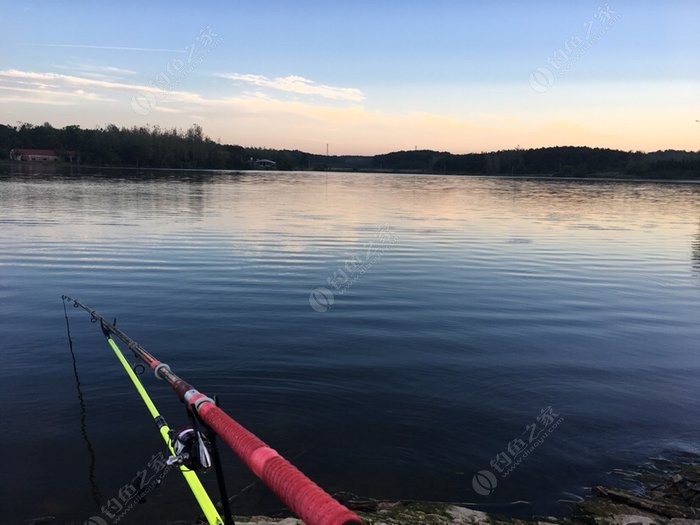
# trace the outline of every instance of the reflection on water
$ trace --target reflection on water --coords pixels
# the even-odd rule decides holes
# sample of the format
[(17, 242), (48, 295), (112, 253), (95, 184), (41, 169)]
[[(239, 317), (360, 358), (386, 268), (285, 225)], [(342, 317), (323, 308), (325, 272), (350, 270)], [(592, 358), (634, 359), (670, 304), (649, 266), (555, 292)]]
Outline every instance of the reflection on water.
[(696, 272), (700, 272), (700, 222), (698, 225), (698, 231), (695, 236), (692, 242), (691, 247), (691, 261), (692, 265)]
[[(700, 289), (697, 282), (700, 188), (692, 184), (542, 180), (371, 174), (160, 172), (64, 170), (20, 172), (11, 167), (0, 171), (0, 332), (4, 334), (2, 381), (15, 400), (4, 409), (7, 445), (19, 453), (6, 459), (2, 493), (12, 495), (16, 522), (47, 514), (81, 523), (98, 510), (93, 488), (115, 495), (163, 444), (94, 325), (71, 317), (71, 336), (80, 370), (80, 394), (90, 410), (90, 440), (96, 452), (94, 463), (76, 419), (75, 382), (71, 363), (60, 343), (66, 332), (57, 302), (64, 292), (98, 309), (203, 391), (221, 396), (223, 407), (331, 491), (345, 491), (369, 497), (461, 501), (515, 513), (557, 513), (567, 510), (553, 502), (581, 495), (615, 468), (633, 467), (650, 455), (696, 450)], [(565, 420), (488, 496), (474, 492), (472, 475), (486, 468), (548, 406)], [(122, 520), (125, 524), (193, 519), (195, 505), (174, 477)], [(279, 507), (254, 481), (235, 459), (225, 454), (225, 470), (237, 510), (267, 510)], [(187, 422), (181, 406), (163, 384), (150, 377), (144, 383), (166, 418), (176, 427)], [(371, 265), (345, 267), (365, 255), (383, 227), (391, 236)], [(310, 305), (310, 294), (321, 286), (334, 291), (335, 305), (319, 311)], [(342, 270), (361, 278), (343, 283)]]

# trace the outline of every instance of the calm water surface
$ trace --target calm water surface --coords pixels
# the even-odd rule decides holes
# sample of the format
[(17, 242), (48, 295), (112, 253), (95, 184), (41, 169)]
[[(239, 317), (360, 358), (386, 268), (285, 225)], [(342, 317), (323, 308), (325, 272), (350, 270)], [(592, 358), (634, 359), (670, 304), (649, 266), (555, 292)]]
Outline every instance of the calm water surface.
[[(379, 499), (402, 498), (470, 502), (516, 514), (567, 512), (566, 504), (594, 484), (609, 482), (611, 470), (633, 468), (652, 456), (698, 451), (700, 343), (700, 187), (690, 184), (509, 179), (364, 174), (151, 172), (28, 170), (0, 166), (0, 307), (3, 461), (0, 492), (5, 519), (12, 523), (52, 514), (59, 523), (79, 523), (100, 512), (96, 501), (115, 497), (162, 445), (147, 413), (95, 325), (77, 309), (69, 312), (84, 408), (82, 419), (60, 296), (67, 293), (96, 308), (205, 393), (220, 395), (224, 408), (332, 492), (344, 491)], [(122, 524), (195, 518), (197, 510), (180, 477), (171, 473), (159, 489), (123, 519)], [(564, 420), (504, 479), (490, 463), (516, 439), (526, 439), (542, 410), (549, 407)], [(280, 509), (275, 501), (228, 452), (225, 465), (236, 511)], [(184, 408), (165, 385), (146, 373), (143, 380), (165, 417), (176, 427), (187, 424)], [(498, 473), (496, 489), (487, 497), (474, 491), (471, 478), (480, 469)]]

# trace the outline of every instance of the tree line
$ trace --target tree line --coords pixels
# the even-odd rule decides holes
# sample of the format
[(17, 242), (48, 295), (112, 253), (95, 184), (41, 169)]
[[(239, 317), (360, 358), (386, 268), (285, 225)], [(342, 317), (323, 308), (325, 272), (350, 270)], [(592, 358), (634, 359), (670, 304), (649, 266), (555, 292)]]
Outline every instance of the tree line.
[(532, 149), (521, 149), (465, 154), (455, 154), (427, 150), (421, 151), (401, 151), (373, 157), (372, 168), (379, 170), (499, 175), (540, 175), (581, 177), (592, 176), (685, 177), (700, 177), (700, 152), (692, 152), (669, 150), (650, 153), (625, 151), (601, 148), (564, 146)]
[(114, 166), (152, 168), (241, 170), (251, 168), (253, 159), (267, 159), (275, 161), (279, 170), (331, 170), (506, 175), (595, 176), (700, 177), (700, 152), (668, 150), (650, 153), (621, 151), (612, 149), (568, 146), (461, 154), (428, 150), (401, 151), (372, 156), (325, 156), (300, 151), (244, 147), (239, 145), (221, 144), (204, 135), (201, 126), (195, 124), (186, 130), (161, 128), (156, 126), (119, 127), (113, 124), (86, 130), (76, 125), (55, 128), (48, 123), (41, 125), (20, 123), (15, 126), (0, 124), (0, 160), (9, 160), (12, 148), (50, 149), (60, 153), (77, 152), (81, 165)]

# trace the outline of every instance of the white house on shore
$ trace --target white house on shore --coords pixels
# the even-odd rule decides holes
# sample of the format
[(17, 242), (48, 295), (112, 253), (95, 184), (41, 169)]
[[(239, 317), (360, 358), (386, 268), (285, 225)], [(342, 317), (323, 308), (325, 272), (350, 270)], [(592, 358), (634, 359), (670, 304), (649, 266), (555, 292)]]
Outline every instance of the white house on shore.
[(276, 169), (276, 162), (268, 159), (259, 159), (252, 161), (253, 168), (261, 170), (271, 170)]

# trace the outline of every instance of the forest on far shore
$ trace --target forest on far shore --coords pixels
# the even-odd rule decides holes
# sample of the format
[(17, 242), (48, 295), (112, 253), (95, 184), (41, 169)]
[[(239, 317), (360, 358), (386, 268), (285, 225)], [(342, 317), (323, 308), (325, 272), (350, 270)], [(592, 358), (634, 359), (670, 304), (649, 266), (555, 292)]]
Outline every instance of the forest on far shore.
[(537, 175), (585, 177), (590, 176), (617, 176), (667, 178), (700, 178), (700, 152), (669, 150), (646, 153), (600, 148), (565, 146), (460, 154), (428, 150), (400, 151), (372, 156), (352, 155), (326, 156), (295, 150), (281, 150), (221, 144), (204, 135), (201, 126), (195, 124), (186, 130), (161, 128), (157, 126), (121, 127), (112, 124), (87, 130), (75, 125), (56, 128), (47, 123), (40, 125), (21, 123), (15, 126), (0, 124), (0, 160), (10, 160), (10, 150), (17, 148), (49, 149), (55, 151), (58, 156), (68, 158), (68, 152), (76, 152), (82, 165), (149, 168), (242, 170), (253, 168), (253, 160), (264, 159), (275, 161), (278, 170), (326, 170), (499, 175)]

